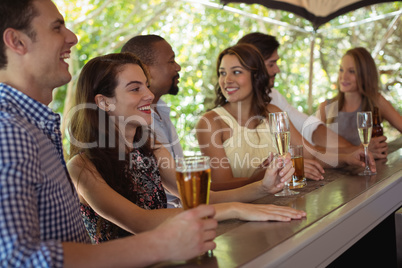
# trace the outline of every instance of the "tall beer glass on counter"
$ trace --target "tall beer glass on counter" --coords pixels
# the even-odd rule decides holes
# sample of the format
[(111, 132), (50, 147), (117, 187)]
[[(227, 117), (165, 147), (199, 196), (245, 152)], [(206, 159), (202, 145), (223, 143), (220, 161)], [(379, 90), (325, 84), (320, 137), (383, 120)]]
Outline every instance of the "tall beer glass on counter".
[[(288, 116), (286, 112), (278, 112), (274, 113), (269, 113), (269, 125), (273, 143), (276, 147), (280, 156), (283, 157), (288, 153), (290, 142), (290, 129), (289, 120)], [(289, 183), (285, 183), (284, 189), (280, 192), (274, 195), (277, 196), (284, 196), (295, 195), (300, 192), (293, 191), (289, 189)]]
[(293, 178), (292, 183), (291, 183), (289, 188), (292, 189), (302, 188), (307, 185), (305, 176), (304, 175), (304, 166), (303, 149), (303, 145), (290, 145), (289, 150), (289, 152), (291, 155), (292, 162), (295, 169), (295, 173), (293, 174)]
[(176, 158), (176, 180), (182, 203), (184, 209), (190, 209), (196, 207), (201, 204), (209, 204), (209, 198), (211, 178), (210, 160), (208, 156), (187, 156), (189, 157)]
[(364, 176), (377, 174), (376, 173), (371, 171), (369, 166), (368, 155), (368, 146), (370, 142), (372, 135), (372, 113), (370, 112), (358, 112), (357, 115), (357, 125), (360, 139), (364, 147), (365, 157), (365, 170), (357, 174), (363, 176)]

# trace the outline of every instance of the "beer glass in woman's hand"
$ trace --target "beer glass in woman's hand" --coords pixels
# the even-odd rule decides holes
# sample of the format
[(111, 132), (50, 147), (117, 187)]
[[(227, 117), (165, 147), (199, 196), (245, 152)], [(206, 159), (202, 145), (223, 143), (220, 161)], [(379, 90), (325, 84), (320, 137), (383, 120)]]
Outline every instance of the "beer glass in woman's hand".
[(209, 196), (211, 179), (210, 158), (207, 156), (190, 156), (186, 157), (176, 158), (176, 180), (181, 199), (182, 204), (184, 209), (190, 209), (196, 207), (201, 204), (209, 204)]

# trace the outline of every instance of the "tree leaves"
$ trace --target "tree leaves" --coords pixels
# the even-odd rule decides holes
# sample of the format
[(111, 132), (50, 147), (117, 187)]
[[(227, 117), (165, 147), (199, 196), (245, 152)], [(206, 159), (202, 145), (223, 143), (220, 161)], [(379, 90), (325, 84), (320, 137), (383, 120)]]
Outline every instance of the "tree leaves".
[[(120, 51), (122, 45), (132, 36), (140, 34), (158, 34), (165, 38), (172, 46), (177, 56), (176, 60), (181, 66), (180, 93), (176, 96), (163, 96), (164, 100), (172, 106), (172, 119), (176, 125), (184, 149), (188, 148), (195, 139), (191, 132), (199, 116), (212, 107), (215, 94), (214, 87), (217, 81), (216, 72), (216, 58), (223, 49), (236, 43), (239, 38), (250, 32), (259, 31), (276, 36), (281, 45), (279, 49), (281, 73), (277, 77), (275, 86), (293, 105), (306, 112), (308, 108), (307, 102), (311, 37), (312, 33), (299, 31), (293, 28), (312, 29), (311, 24), (306, 20), (288, 12), (268, 9), (259, 5), (229, 4), (231, 11), (223, 10), (218, 0), (210, 1), (208, 5), (196, 1), (150, 0), (72, 0), (68, 1), (56, 0), (56, 4), (66, 18), (67, 26), (77, 34), (79, 42), (73, 51), (71, 66), (73, 79), (70, 84), (57, 90), (52, 105), (57, 112), (64, 113), (69, 109), (71, 98), (74, 94), (75, 82), (82, 67), (89, 59), (99, 55)], [(313, 112), (321, 101), (336, 94), (335, 86), (340, 58), (347, 49), (357, 46), (363, 46), (372, 52), (385, 35), (394, 16), (368, 22), (378, 15), (400, 10), (402, 6), (401, 2), (393, 2), (366, 7), (341, 16), (322, 26), (317, 34), (314, 49)], [(380, 71), (386, 69), (381, 76), (382, 83), (387, 85), (387, 89), (384, 93), (401, 112), (402, 109), (400, 47), (402, 35), (399, 18), (399, 24), (385, 43), (375, 59)], [(365, 24), (341, 28), (344, 24), (368, 20)], [(267, 19), (274, 20), (270, 23)]]

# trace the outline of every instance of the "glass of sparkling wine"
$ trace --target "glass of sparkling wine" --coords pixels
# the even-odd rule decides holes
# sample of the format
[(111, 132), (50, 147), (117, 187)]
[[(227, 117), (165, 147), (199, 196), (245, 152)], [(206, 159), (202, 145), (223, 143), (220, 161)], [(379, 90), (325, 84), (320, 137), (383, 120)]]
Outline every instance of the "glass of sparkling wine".
[(187, 156), (189, 157), (176, 158), (176, 180), (181, 199), (182, 204), (184, 209), (190, 209), (196, 207), (201, 204), (209, 204), (209, 198), (211, 178), (210, 159), (208, 156)]
[[(290, 129), (288, 116), (286, 112), (278, 112), (274, 113), (269, 113), (269, 122), (270, 130), (273, 142), (275, 144), (279, 154), (282, 157), (287, 153), (289, 148), (290, 142)], [(286, 182), (283, 190), (274, 196), (286, 196), (299, 194), (299, 192), (293, 191), (289, 189), (289, 184), (290, 183)]]
[(368, 153), (368, 146), (370, 142), (372, 134), (372, 113), (370, 112), (358, 112), (357, 115), (357, 125), (360, 139), (364, 147), (365, 157), (365, 170), (357, 174), (363, 176), (369, 175), (373, 175), (377, 173), (371, 171), (369, 166)]

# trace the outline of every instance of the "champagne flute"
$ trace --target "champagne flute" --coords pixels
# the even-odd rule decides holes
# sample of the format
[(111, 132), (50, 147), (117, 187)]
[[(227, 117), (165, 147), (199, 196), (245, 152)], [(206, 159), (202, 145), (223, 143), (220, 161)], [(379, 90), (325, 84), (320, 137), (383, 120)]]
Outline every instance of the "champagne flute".
[[(269, 120), (270, 130), (273, 142), (275, 144), (279, 154), (283, 158), (288, 151), (290, 142), (290, 129), (288, 116), (286, 112), (278, 112), (274, 113), (269, 113)], [(293, 191), (289, 189), (289, 184), (290, 183), (286, 182), (283, 190), (274, 196), (287, 196), (299, 194), (299, 192)]]
[(369, 166), (368, 153), (368, 146), (370, 142), (372, 134), (372, 113), (370, 112), (357, 112), (357, 126), (359, 134), (360, 139), (364, 147), (365, 159), (365, 170), (357, 174), (362, 176), (373, 175), (377, 173), (371, 171)]

